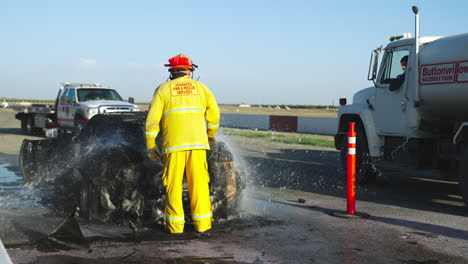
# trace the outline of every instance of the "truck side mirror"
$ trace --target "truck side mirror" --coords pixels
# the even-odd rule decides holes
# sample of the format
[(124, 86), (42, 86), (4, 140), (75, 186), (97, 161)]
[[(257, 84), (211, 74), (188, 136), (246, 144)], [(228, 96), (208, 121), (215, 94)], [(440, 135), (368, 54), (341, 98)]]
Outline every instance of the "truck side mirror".
[(135, 99), (133, 97), (129, 97), (128, 100), (129, 103), (134, 104), (135, 103)]
[(373, 81), (376, 79), (378, 63), (379, 54), (378, 52), (374, 50), (371, 55), (370, 63), (369, 67), (368, 76), (368, 80), (372, 80)]
[(372, 51), (370, 61), (368, 75), (368, 80), (370, 80), (374, 82), (374, 85), (376, 85), (376, 83), (375, 81), (377, 76), (377, 72), (379, 60), (379, 54), (384, 50), (382, 46), (378, 47), (376, 49)]

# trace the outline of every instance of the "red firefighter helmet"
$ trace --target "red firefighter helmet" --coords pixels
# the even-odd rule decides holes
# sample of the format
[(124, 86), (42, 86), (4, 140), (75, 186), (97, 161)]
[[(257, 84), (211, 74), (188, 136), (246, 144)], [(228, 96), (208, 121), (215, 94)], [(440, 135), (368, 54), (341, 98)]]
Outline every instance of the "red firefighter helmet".
[(169, 71), (171, 72), (177, 70), (189, 70), (194, 71), (198, 66), (192, 62), (192, 60), (187, 56), (183, 54), (179, 54), (179, 55), (169, 59), (169, 64), (165, 64), (164, 66), (169, 67)]

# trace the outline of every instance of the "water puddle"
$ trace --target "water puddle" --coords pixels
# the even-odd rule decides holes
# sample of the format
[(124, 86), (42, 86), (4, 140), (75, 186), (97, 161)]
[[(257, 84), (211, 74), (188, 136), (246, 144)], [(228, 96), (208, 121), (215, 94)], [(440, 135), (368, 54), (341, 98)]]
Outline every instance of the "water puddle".
[(24, 187), (24, 182), (21, 176), (17, 175), (11, 168), (12, 168), (10, 164), (0, 164), (0, 208), (4, 209), (9, 208), (25, 208), (38, 207), (42, 206), (39, 203), (40, 199), (38, 194), (38, 190), (29, 189)]
[(165, 264), (169, 263), (184, 264), (193, 264), (197, 263), (204, 264), (240, 264), (244, 262), (238, 262), (234, 260), (234, 257), (209, 257), (187, 256), (172, 258), (153, 257), (149, 257), (142, 253), (137, 251), (134, 251), (126, 256), (120, 257), (101, 258), (95, 259), (81, 257), (61, 255), (49, 256), (41, 256), (37, 258), (37, 259), (30, 263), (40, 264), (53, 263), (74, 263), (93, 264), (130, 263), (142, 263)]

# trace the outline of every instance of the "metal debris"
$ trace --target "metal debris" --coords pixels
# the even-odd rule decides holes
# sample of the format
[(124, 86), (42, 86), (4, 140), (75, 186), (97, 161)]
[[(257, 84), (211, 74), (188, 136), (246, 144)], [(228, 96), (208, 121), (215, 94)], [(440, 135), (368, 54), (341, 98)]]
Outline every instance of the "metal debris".
[(81, 231), (79, 224), (75, 218), (77, 214), (76, 212), (72, 212), (69, 216), (62, 221), (48, 236), (49, 243), (55, 248), (62, 249), (80, 249), (84, 248), (88, 249), (90, 248), (89, 244), (84, 237)]

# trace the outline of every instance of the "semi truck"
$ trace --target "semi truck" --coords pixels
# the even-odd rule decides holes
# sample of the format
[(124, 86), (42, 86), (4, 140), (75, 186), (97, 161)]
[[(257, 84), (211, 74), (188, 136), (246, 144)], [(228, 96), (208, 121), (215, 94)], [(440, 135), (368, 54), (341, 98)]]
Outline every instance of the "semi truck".
[(134, 100), (131, 96), (128, 101), (124, 101), (117, 91), (99, 84), (87, 83), (62, 83), (57, 95), (54, 105), (38, 104), (34, 104), (26, 106), (9, 106), (17, 110), (16, 119), (21, 120), (21, 127), (23, 131), (28, 134), (38, 134), (46, 130), (51, 131), (72, 131), (76, 132), (82, 129), (85, 124), (95, 115), (100, 114), (120, 112), (132, 112), (139, 111), (138, 106), (134, 104)]
[[(368, 75), (368, 79), (375, 85), (355, 93), (351, 104), (347, 104), (346, 99), (340, 99), (340, 107), (338, 113), (338, 131), (335, 137), (336, 148), (341, 151), (342, 162), (346, 159), (347, 147), (346, 133), (350, 122), (356, 123), (357, 164), (356, 181), (361, 184), (373, 180), (382, 168), (434, 169), (438, 169), (445, 175), (453, 175), (458, 178), (464, 201), (468, 206), (468, 33), (442, 37), (425, 37), (419, 35), (419, 8), (412, 6), (415, 17), (415, 37), (411, 37), (409, 33), (390, 37), (390, 42), (385, 47), (381, 46), (372, 51)], [(407, 63), (405, 72), (400, 62), (406, 59)], [(403, 83), (396, 84), (399, 78)], [(383, 57), (379, 60), (381, 53)]]

